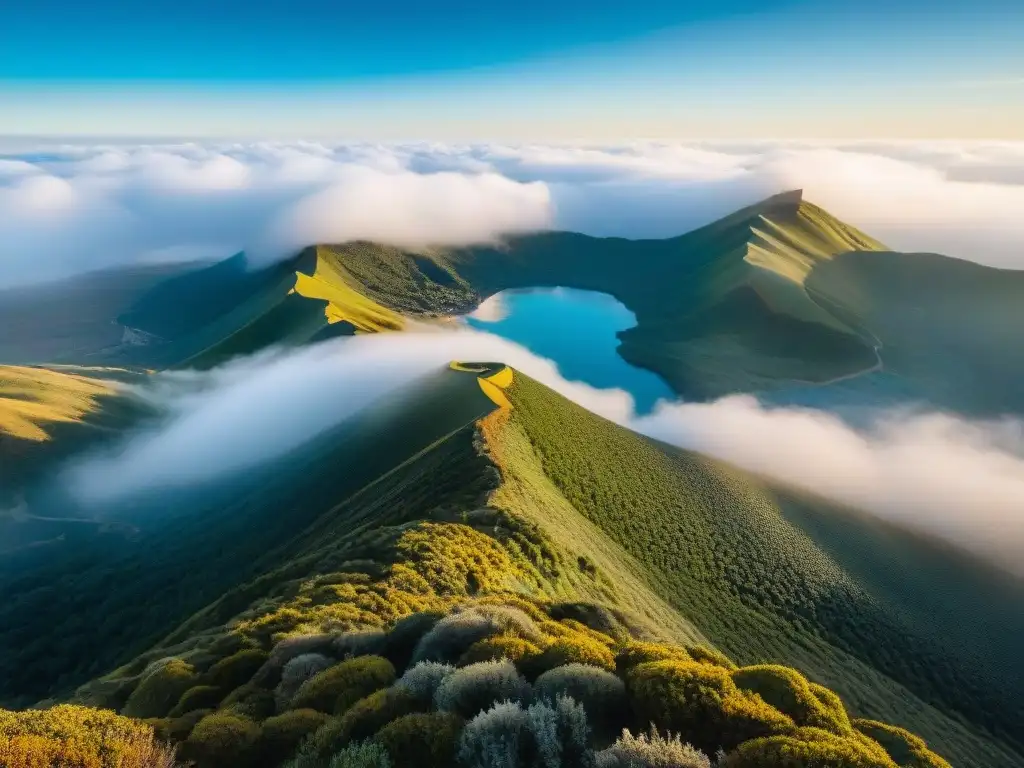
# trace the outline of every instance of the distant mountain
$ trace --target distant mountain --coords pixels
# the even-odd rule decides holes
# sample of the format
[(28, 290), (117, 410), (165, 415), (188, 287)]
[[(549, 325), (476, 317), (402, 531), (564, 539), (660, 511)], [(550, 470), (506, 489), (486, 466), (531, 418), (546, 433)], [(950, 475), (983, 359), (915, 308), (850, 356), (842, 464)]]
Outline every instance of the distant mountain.
[[(972, 414), (1024, 413), (1024, 391), (1016, 383), (1024, 373), (1024, 349), (1014, 341), (1024, 319), (1024, 272), (996, 269), (933, 254), (899, 254), (791, 192), (774, 196), (683, 236), (661, 240), (629, 240), (553, 232), (512, 238), (502, 247), (408, 250), (363, 242), (309, 247), (289, 262), (252, 270), (242, 254), (156, 282), (148, 271), (94, 277), (81, 283), (38, 288), (39, 297), (28, 302), (0, 295), (0, 320), (8, 314), (26, 333), (0, 344), (0, 362), (68, 362), (84, 364), (129, 364), (150, 367), (205, 366), (276, 343), (301, 343), (330, 335), (400, 329), (411, 319), (427, 321), (468, 312), (486, 297), (505, 289), (562, 285), (614, 294), (637, 316), (637, 327), (621, 332), (621, 356), (662, 376), (678, 394), (690, 399), (714, 398), (729, 393), (842, 383), (846, 389), (862, 387), (870, 398), (888, 391)], [(62, 316), (82, 317), (82, 324), (53, 325), (54, 306)], [(98, 290), (104, 279), (123, 286), (118, 291)]]

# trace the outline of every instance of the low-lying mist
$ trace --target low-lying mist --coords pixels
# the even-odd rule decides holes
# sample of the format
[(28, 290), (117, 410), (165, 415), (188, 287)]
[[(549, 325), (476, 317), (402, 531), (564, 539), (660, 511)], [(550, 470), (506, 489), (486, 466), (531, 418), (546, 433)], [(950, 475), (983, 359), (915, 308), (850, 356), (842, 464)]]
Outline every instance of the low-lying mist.
[(299, 349), (273, 351), (234, 361), (208, 372), (188, 371), (158, 374), (138, 395), (160, 403), (168, 415), (160, 425), (132, 435), (111, 451), (78, 458), (63, 477), (75, 498), (86, 504), (99, 504), (144, 490), (199, 483), (271, 460), (295, 448), (369, 405), (454, 360), (501, 360), (601, 416), (655, 438), (717, 458), (948, 542), (1024, 577), (1024, 426), (1020, 421), (973, 422), (948, 414), (908, 410), (878, 410), (865, 426), (854, 427), (829, 412), (804, 408), (768, 408), (751, 396), (733, 396), (709, 403), (662, 402), (651, 415), (636, 416), (630, 394), (563, 379), (554, 363), (496, 336), (468, 329), (350, 337)]

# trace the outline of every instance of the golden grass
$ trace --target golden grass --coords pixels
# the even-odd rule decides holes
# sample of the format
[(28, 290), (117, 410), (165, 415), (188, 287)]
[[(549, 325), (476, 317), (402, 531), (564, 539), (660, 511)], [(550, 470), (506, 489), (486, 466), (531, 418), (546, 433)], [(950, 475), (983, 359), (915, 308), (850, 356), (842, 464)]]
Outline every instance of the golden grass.
[(98, 397), (113, 393), (115, 387), (108, 381), (61, 371), (23, 366), (0, 366), (0, 434), (35, 442), (47, 441), (50, 437), (46, 424), (77, 422), (96, 408)]
[(316, 265), (313, 276), (296, 271), (296, 282), (292, 292), (308, 298), (328, 301), (325, 313), (328, 323), (349, 322), (360, 332), (376, 332), (386, 330), (401, 330), (404, 325), (402, 316), (370, 299), (354, 287), (357, 283), (342, 265), (338, 256), (327, 249), (318, 246)]

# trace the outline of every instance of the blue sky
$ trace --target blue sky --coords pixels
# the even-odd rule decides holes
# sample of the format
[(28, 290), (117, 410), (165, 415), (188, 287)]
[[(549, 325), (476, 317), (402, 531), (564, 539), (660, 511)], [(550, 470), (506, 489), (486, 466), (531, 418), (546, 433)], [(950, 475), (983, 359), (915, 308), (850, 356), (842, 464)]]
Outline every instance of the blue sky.
[(638, 138), (1024, 138), (1024, 5), (1016, 0), (947, 1), (863, 0), (855, 5), (799, 0), (635, 0), (520, 0), (514, 3), (389, 0), (361, 3), (338, 0), (186, 0), (59, 2), (52, 0), (6, 0), (0, 25), (0, 131), (4, 134), (282, 138), (489, 140), (608, 140)]

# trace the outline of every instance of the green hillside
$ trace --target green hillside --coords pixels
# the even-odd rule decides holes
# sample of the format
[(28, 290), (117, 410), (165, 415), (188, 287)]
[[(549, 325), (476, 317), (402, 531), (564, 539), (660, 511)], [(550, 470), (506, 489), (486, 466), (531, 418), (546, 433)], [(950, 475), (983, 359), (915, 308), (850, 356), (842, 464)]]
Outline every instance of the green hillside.
[(778, 195), (679, 238), (642, 242), (555, 232), (515, 238), (502, 247), (409, 250), (362, 242), (313, 246), (284, 263), (253, 270), (243, 255), (196, 269), (131, 270), (0, 297), (0, 315), (21, 330), (1, 346), (0, 398), (0, 707), (44, 706), (43, 710), (0, 713), (0, 767), (173, 766), (167, 741), (197, 767), (493, 766), (488, 757), (522, 750), (511, 764), (552, 768), (635, 768), (641, 753), (691, 768), (752, 768), (928, 768), (1024, 766), (1024, 666), (1016, 640), (1024, 634), (1024, 586), (980, 563), (858, 513), (614, 426), (501, 363), (456, 363), (402, 389), (272, 462), (185, 487), (152, 489), (87, 510), (53, 476), (65, 458), (108, 442), (155, 414), (128, 386), (155, 368), (212, 367), (232, 356), (344, 334), (399, 331), (463, 314), (502, 289), (560, 285), (614, 294), (637, 315), (637, 327), (621, 333), (623, 357), (658, 373), (686, 398), (836, 383), (874, 395), (878, 375), (899, 380), (901, 393), (974, 414), (1024, 411), (1019, 381), (1024, 361), (1014, 337), (1024, 318), (1024, 275), (928, 254), (896, 254), (793, 193)]
[[(685, 235), (661, 240), (630, 240), (557, 232), (514, 237), (501, 247), (407, 250), (366, 242), (314, 246), (277, 265), (253, 270), (242, 254), (202, 269), (177, 270), (161, 281), (150, 270), (107, 275), (111, 288), (99, 289), (98, 278), (38, 290), (31, 300), (0, 294), (0, 319), (6, 317), (26, 331), (0, 345), (0, 362), (204, 367), (278, 343), (298, 344), (330, 335), (403, 329), (411, 320), (431, 322), (470, 311), (483, 299), (504, 289), (561, 286), (612, 293), (637, 316), (637, 326), (621, 333), (620, 354), (631, 363), (655, 371), (685, 398), (704, 399), (732, 393), (840, 383), (846, 391), (861, 388), (869, 400), (887, 386), (903, 396), (978, 415), (1024, 412), (1024, 395), (1016, 383), (1024, 373), (1024, 356), (1014, 338), (1024, 319), (1024, 272), (995, 269), (936, 255), (895, 253), (811, 203), (796, 190), (771, 197)], [(882, 371), (887, 384), (867, 375)]]
[[(333, 725), (322, 737), (332, 750), (380, 730), (386, 745), (385, 723), (412, 712), (434, 713), (430, 703), (391, 702), (398, 693), (373, 694), (409, 665), (437, 616), (459, 612), (437, 658), (462, 664), (505, 656), (536, 687), (544, 671), (577, 661), (613, 670), (626, 684), (627, 698), (607, 723), (591, 710), (593, 749), (606, 747), (621, 726), (639, 732), (652, 720), (709, 753), (724, 745), (740, 766), (746, 753), (800, 743), (809, 750), (872, 748), (855, 735), (882, 726), (849, 725), (848, 715), (892, 722), (916, 732), (957, 766), (1024, 765), (1013, 741), (1021, 667), (1012, 647), (990, 639), (995, 655), (980, 660), (953, 652), (973, 631), (1017, 633), (1023, 604), (1019, 591), (977, 616), (969, 579), (944, 628), (913, 625), (898, 610), (923, 597), (912, 584), (901, 597), (830, 553), (825, 537), (844, 513), (812, 499), (796, 498), (722, 464), (644, 439), (579, 408), (520, 374), (489, 365), (454, 367), (275, 465), (275, 483), (246, 478), (245, 493), (213, 520), (216, 490), (192, 512), (142, 534), (134, 552), (95, 551), (2, 584), (6, 694), (66, 696), (73, 679), (124, 665), (79, 689), (73, 700), (149, 720), (160, 736), (182, 742), (182, 756), (219, 766), (205, 731), (223, 727), (246, 730), (229, 764), (265, 764), (247, 752), (297, 706), (309, 730)], [(346, 705), (283, 687), (282, 664), (306, 652), (343, 665), (350, 656), (383, 656), (395, 671), (352, 693)], [(722, 711), (676, 709), (680, 692), (697, 681), (722, 687)], [(867, 559), (883, 540), (926, 563), (927, 548), (896, 533), (862, 532), (861, 556)], [(799, 670), (814, 686), (779, 668), (733, 672), (716, 647), (742, 665), (783, 662)], [(770, 692), (782, 680), (819, 698), (796, 706)], [(656, 659), (698, 660), (714, 669), (678, 668)], [(819, 683), (841, 694), (843, 712), (820, 719), (840, 705)], [(944, 765), (938, 761), (897, 759), (900, 765)], [(846, 764), (892, 767), (877, 753), (872, 762)], [(367, 693), (374, 696), (345, 715), (345, 708)], [(330, 467), (356, 468), (341, 479)], [(992, 587), (978, 572), (976, 589)], [(464, 719), (478, 711), (455, 707)]]

